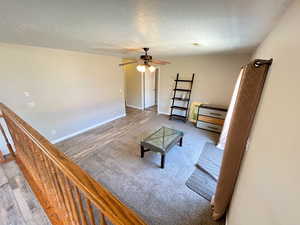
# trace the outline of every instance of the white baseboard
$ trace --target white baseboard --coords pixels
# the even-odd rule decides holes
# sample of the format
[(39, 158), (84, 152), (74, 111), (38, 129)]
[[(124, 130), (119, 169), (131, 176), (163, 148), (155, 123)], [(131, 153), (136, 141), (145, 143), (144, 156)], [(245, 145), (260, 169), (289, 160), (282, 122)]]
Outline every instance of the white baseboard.
[(128, 107), (142, 110), (144, 108), (136, 106), (132, 105), (126, 104), (126, 107)]
[(92, 126), (86, 128), (66, 136), (51, 141), (52, 144), (55, 144), (62, 141), (70, 138), (80, 134), (88, 131), (95, 128), (110, 122), (115, 120), (126, 116), (126, 114), (123, 114), (118, 116), (107, 120), (96, 124)]

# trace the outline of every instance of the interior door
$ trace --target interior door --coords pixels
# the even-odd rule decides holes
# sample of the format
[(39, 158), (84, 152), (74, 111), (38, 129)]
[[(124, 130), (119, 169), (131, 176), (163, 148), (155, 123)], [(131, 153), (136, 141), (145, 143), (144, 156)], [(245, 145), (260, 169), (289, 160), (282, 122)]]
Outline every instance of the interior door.
[(145, 108), (151, 107), (151, 106), (155, 105), (155, 92), (156, 94), (155, 85), (155, 74), (154, 72), (146, 71), (145, 74)]

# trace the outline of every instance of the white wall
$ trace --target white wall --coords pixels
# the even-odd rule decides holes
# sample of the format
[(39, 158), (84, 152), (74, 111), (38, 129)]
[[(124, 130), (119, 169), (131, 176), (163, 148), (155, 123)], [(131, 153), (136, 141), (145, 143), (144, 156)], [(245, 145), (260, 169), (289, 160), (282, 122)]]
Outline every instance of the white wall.
[(195, 73), (195, 80), (192, 92), (192, 101), (199, 101), (204, 103), (215, 104), (223, 106), (228, 106), (229, 104), (236, 80), (238, 76), (241, 66), (248, 62), (250, 58), (249, 54), (235, 55), (210, 55), (194, 56), (172, 57), (166, 59), (171, 62), (171, 64), (160, 67), (160, 75), (159, 106), (159, 112), (165, 113), (169, 113), (171, 101), (173, 94), (173, 90), (175, 83), (176, 74), (180, 72), (180, 78), (191, 79), (193, 73)]
[(257, 50), (252, 58), (261, 58), (268, 59), (273, 57), (274, 61), (268, 76), (255, 120), (250, 141), (249, 149), (244, 158), (240, 174), (228, 216), (228, 225), (293, 225), (300, 224), (300, 214), (299, 210), (300, 194), (300, 151), (299, 147), (300, 107), (300, 90), (299, 86), (300, 82), (299, 56), (300, 48), (300, 32), (299, 28), (300, 14), (300, 1), (296, 0), (289, 8), (279, 23)]
[[(124, 99), (124, 75), (122, 69), (117, 65), (122, 61), (119, 57), (102, 56), (69, 51), (4, 44), (0, 44), (0, 60), (1, 64), (0, 69), (0, 101), (12, 108), (18, 114), (30, 124), (50, 140), (55, 140), (95, 125), (121, 116), (125, 114)], [(23, 92), (27, 92), (31, 95), (27, 98)]]

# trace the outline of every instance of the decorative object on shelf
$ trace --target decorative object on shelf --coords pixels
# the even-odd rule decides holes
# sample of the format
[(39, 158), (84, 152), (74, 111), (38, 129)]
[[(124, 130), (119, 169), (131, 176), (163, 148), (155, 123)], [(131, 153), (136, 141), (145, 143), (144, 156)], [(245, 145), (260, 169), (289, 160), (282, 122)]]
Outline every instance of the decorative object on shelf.
[(218, 133), (221, 133), (225, 118), (226, 117), (227, 109), (217, 106), (205, 104), (201, 104), (198, 108), (196, 124), (196, 127), (202, 129)]
[(189, 117), (189, 121), (194, 122), (192, 123), (196, 123), (197, 119), (198, 111), (198, 107), (203, 103), (199, 102), (192, 102), (191, 107), (190, 105)]
[[(189, 104), (191, 95), (194, 78), (194, 73), (191, 80), (179, 79), (179, 72), (176, 77), (175, 83), (175, 87), (173, 90), (174, 92), (172, 100), (171, 111), (169, 119), (179, 119), (184, 121), (185, 122), (187, 121), (188, 117)], [(178, 87), (178, 83), (183, 83), (190, 84), (189, 87), (190, 88), (180, 88)], [(174, 113), (174, 110), (178, 110), (182, 111), (184, 115), (179, 115), (181, 114)], [(180, 101), (181, 105), (179, 106), (178, 104)]]
[(184, 93), (181, 93), (181, 97), (184, 101), (185, 100), (187, 96), (186, 93), (182, 92)]

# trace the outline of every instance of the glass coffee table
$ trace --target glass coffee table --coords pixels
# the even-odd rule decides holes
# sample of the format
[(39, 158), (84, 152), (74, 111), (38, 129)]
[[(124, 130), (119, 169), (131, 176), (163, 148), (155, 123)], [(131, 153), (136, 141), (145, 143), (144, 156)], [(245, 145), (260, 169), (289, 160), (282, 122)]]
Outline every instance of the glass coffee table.
[(161, 128), (145, 138), (141, 141), (141, 158), (145, 157), (144, 156), (144, 153), (150, 151), (157, 152), (161, 154), (161, 168), (164, 168), (165, 160), (165, 156), (168, 151), (174, 146), (177, 144), (182, 147), (182, 144), (184, 133), (181, 131), (165, 127), (161, 127)]

